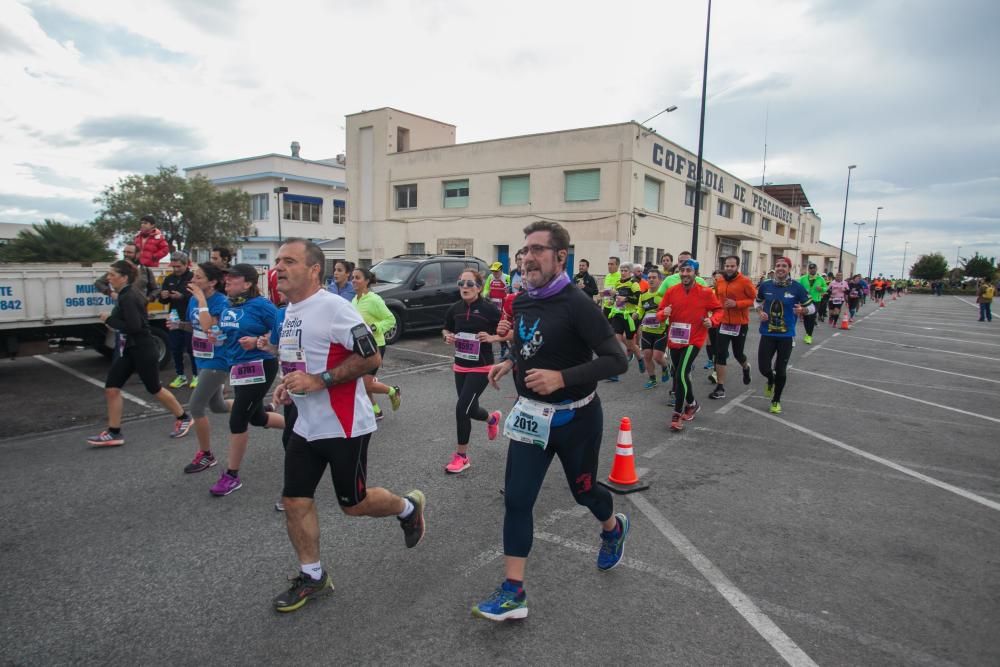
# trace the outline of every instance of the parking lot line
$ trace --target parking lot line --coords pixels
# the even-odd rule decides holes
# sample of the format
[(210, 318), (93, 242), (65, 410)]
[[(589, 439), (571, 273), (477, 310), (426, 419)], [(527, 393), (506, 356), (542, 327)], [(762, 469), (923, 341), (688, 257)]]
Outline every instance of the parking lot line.
[(868, 338), (860, 336), (851, 335), (851, 340), (861, 340), (913, 349), (917, 349), (947, 354), (970, 357), (980, 360), (995, 361), (1000, 362), (1000, 358), (984, 356), (984, 355), (932, 348), (894, 342), (885, 340)]
[(1000, 503), (985, 498), (969, 491), (923, 474), (902, 465), (852, 446), (834, 438), (822, 434), (785, 419), (746, 405), (740, 405), (742, 409), (774, 421), (817, 439), (917, 479), (926, 483), (955, 494), (994, 510), (1000, 511)]
[(747, 389), (733, 400), (720, 407), (716, 412), (718, 414), (725, 414), (732, 410), (737, 405), (747, 398), (753, 393), (753, 389)]
[(971, 345), (985, 345), (993, 347), (1000, 347), (1000, 343), (991, 343), (979, 341), (973, 341), (951, 337), (941, 336), (934, 336), (923, 334), (919, 334), (889, 329), (867, 326), (865, 330), (883, 331), (897, 335), (927, 338), (938, 340), (943, 340), (955, 343), (965, 343)]
[(954, 298), (955, 298), (960, 301), (975, 308), (978, 308), (978, 304), (976, 304), (956, 295), (950, 295)]
[[(60, 369), (80, 379), (103, 389), (105, 388), (104, 383), (99, 381), (69, 367), (62, 363), (51, 359), (43, 355), (34, 355), (34, 358), (48, 364)], [(154, 409), (155, 406), (122, 389), (121, 393), (122, 397), (131, 401), (147, 409)]]
[(981, 419), (996, 423), (1000, 423), (999, 419), (949, 406), (893, 392), (859, 383), (846, 380), (812, 371), (805, 370), (789, 366), (789, 370), (791, 370), (858, 387), (904, 399), (910, 401), (927, 405)]
[(695, 569), (699, 571), (723, 597), (775, 650), (789, 665), (818, 667), (815, 662), (764, 613), (754, 602), (737, 587), (668, 520), (648, 501), (637, 494), (625, 495), (648, 520), (664, 535)]
[(391, 349), (410, 353), (421, 354), (434, 357), (451, 360), (455, 357), (452, 356), (438, 354), (410, 348), (403, 347), (398, 345), (393, 345)]
[(1000, 380), (987, 378), (961, 373), (939, 369), (902, 362), (841, 350), (830, 348), (826, 348), (826, 352), (832, 352), (854, 356), (878, 361), (886, 363), (910, 367), (928, 371), (958, 376), (964, 378), (983, 381), (1000, 384)]

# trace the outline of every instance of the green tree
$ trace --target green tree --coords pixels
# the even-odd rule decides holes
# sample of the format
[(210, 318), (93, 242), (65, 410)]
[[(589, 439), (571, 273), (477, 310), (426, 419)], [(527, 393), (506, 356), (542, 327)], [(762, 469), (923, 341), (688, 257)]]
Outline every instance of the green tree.
[(94, 201), (99, 207), (99, 212), (93, 223), (94, 228), (102, 237), (131, 239), (138, 230), (140, 217), (151, 214), (173, 249), (207, 248), (216, 245), (239, 247), (239, 238), (250, 234), (252, 227), (249, 218), (250, 196), (239, 189), (220, 191), (201, 175), (186, 179), (178, 175), (177, 166), (161, 166), (155, 174), (133, 174), (104, 189)]
[(115, 258), (114, 253), (107, 248), (104, 239), (89, 226), (70, 225), (47, 219), (41, 224), (34, 224), (31, 230), (22, 230), (16, 238), (0, 248), (0, 262), (69, 262), (92, 263), (110, 261)]
[(992, 279), (996, 270), (995, 258), (987, 258), (976, 253), (973, 257), (964, 261), (965, 275), (971, 277)]
[(948, 270), (947, 261), (941, 253), (933, 253), (928, 255), (921, 255), (911, 267), (909, 273), (910, 277), (923, 280), (938, 280), (945, 276)]

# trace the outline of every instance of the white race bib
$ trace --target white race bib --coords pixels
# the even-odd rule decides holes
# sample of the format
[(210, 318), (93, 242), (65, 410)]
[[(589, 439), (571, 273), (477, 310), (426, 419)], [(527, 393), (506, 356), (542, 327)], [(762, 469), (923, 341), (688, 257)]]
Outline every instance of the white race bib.
[(656, 313), (652, 313), (644, 316), (642, 321), (642, 325), (648, 327), (657, 327), (663, 325), (658, 319)]
[(730, 336), (739, 336), (741, 331), (741, 324), (721, 324), (718, 330), (720, 334)]
[(549, 438), (552, 419), (556, 411), (555, 407), (520, 397), (512, 408), (505, 421), (503, 431), (504, 436), (512, 440), (538, 446), (544, 450), (547, 446)]
[(237, 364), (232, 367), (230, 373), (230, 382), (232, 386), (239, 386), (266, 383), (266, 378), (262, 359), (250, 361)]
[(690, 343), (691, 329), (691, 323), (671, 322), (668, 332), (668, 341), (680, 345), (687, 345)]
[(210, 359), (214, 358), (214, 345), (205, 332), (197, 330), (193, 330), (192, 345), (193, 357), (205, 359)]

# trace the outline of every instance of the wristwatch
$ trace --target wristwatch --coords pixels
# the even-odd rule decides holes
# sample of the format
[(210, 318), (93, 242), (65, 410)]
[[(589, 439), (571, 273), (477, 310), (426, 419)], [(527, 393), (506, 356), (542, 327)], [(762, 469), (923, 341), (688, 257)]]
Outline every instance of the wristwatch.
[(335, 384), (334, 380), (328, 371), (325, 371), (320, 374), (320, 377), (324, 384), (326, 388), (330, 388)]

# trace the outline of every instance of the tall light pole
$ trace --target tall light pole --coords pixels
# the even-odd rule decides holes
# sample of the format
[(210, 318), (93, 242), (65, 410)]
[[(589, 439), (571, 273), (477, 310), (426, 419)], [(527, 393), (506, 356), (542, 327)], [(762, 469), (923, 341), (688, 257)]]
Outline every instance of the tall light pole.
[(961, 246), (958, 246), (956, 252), (956, 268), (959, 268), (960, 260), (960, 254)]
[(903, 265), (901, 276), (903, 280), (906, 280), (906, 271), (905, 269), (907, 249), (911, 242), (907, 241), (904, 246)]
[(859, 250), (860, 232), (862, 227), (868, 223), (862, 222), (851, 223), (857, 227), (856, 249), (855, 254), (857, 259)]
[(848, 172), (847, 185), (845, 195), (845, 201), (844, 214), (842, 224), (842, 236), (840, 246), (840, 251), (838, 263), (838, 270), (842, 272), (843, 268), (843, 252), (846, 229), (846, 222), (851, 172), (858, 165), (848, 165)]
[(282, 204), (282, 194), (288, 192), (288, 187), (284, 186), (274, 187), (274, 192), (277, 196), (277, 210), (278, 220), (277, 227), (279, 244), (283, 242), (282, 229), (282, 219), (283, 215)]
[(693, 225), (691, 249), (692, 258), (697, 259), (699, 222), (701, 205), (701, 193), (704, 131), (705, 121), (706, 94), (711, 10), (711, 0), (708, 0), (708, 9), (706, 25), (705, 51), (704, 60), (700, 118), (699, 140), (697, 157)]
[(876, 216), (875, 221), (874, 234), (872, 238), (872, 245), (868, 276), (871, 280), (873, 269), (873, 262), (875, 249), (875, 245), (877, 238), (877, 227), (878, 223), (879, 213), (884, 207), (880, 206), (876, 210)]

